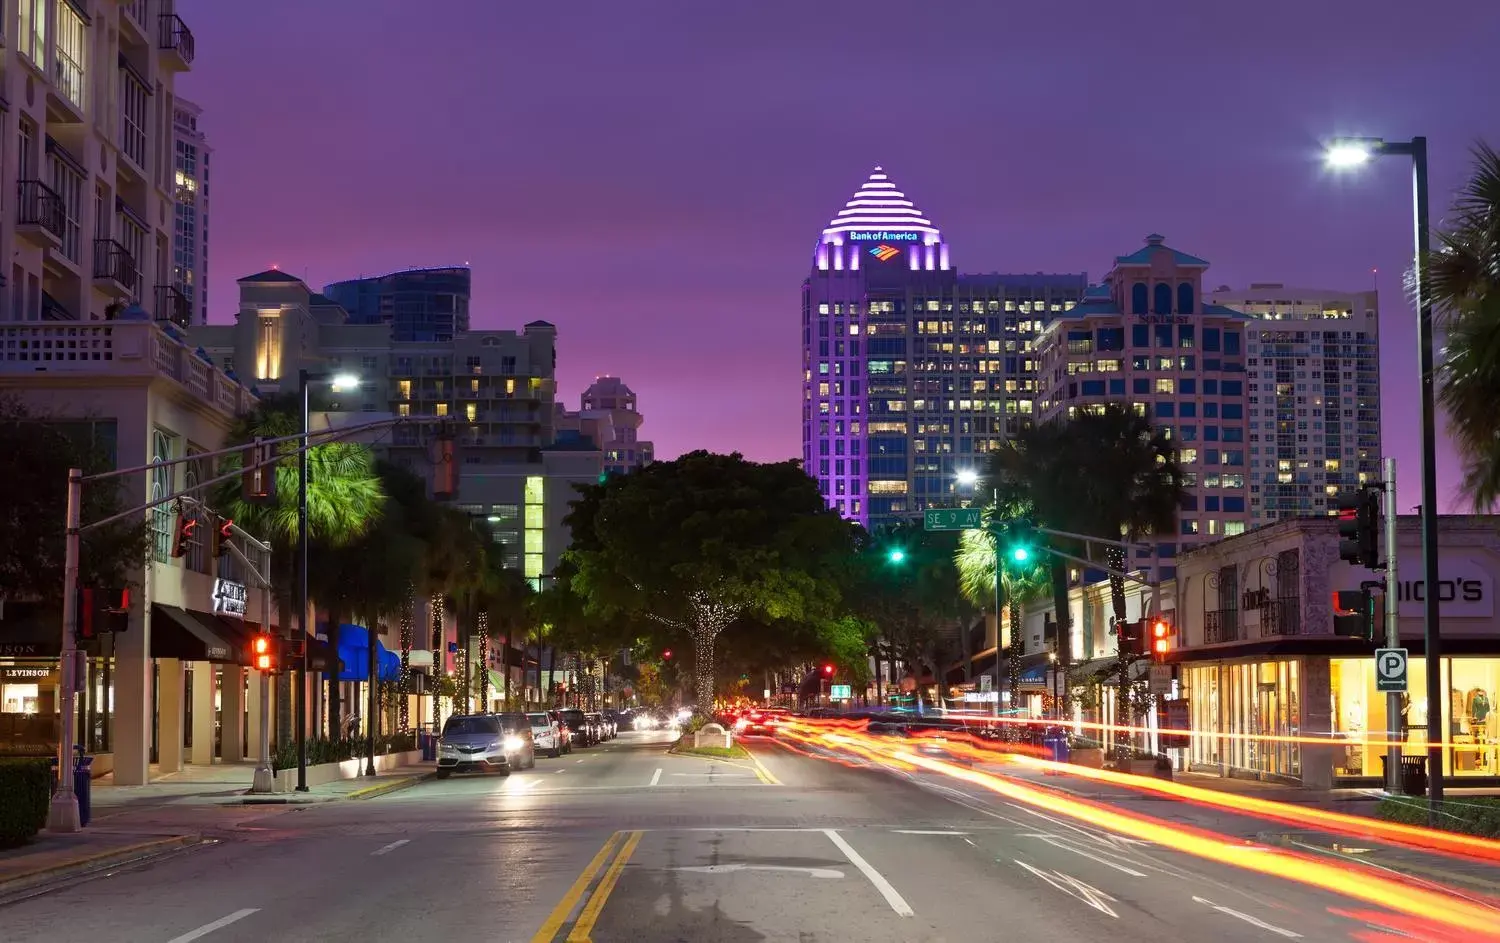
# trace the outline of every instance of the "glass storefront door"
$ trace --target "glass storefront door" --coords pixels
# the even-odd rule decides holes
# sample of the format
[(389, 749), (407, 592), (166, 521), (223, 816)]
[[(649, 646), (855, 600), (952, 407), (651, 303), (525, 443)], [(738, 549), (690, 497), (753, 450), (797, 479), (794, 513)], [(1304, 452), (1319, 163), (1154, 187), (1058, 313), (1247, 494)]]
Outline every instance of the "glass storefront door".
[[(1477, 656), (1442, 659), (1442, 680), (1445, 739), (1449, 745), (1442, 751), (1444, 773), (1455, 778), (1500, 776), (1500, 721), (1494, 708), (1500, 687), (1500, 658)], [(1387, 739), (1387, 694), (1376, 691), (1373, 661), (1367, 658), (1331, 659), (1330, 672), (1330, 694), (1335, 733), (1346, 742), (1341, 755), (1335, 758), (1335, 776), (1382, 777), (1385, 748), (1378, 744)], [(1424, 658), (1414, 657), (1408, 661), (1408, 690), (1401, 698), (1396, 728), (1406, 756), (1420, 756), (1426, 753), (1429, 701)]]

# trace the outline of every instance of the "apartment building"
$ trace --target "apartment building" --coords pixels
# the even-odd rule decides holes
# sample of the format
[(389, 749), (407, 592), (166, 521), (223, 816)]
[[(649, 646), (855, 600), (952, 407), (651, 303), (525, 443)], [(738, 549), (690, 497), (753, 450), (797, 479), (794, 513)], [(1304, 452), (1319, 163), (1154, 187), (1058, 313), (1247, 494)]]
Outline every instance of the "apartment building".
[(555, 425), (559, 435), (572, 434), (597, 442), (604, 451), (604, 471), (610, 474), (624, 474), (644, 466), (654, 460), (654, 444), (638, 437), (644, 418), (638, 409), (636, 393), (618, 377), (600, 376), (580, 396), (580, 411), (570, 411), (558, 403)]
[(1252, 320), (1246, 327), (1250, 525), (1255, 528), (1284, 518), (1328, 513), (1334, 496), (1380, 478), (1381, 451), (1378, 293), (1296, 288), (1277, 283), (1254, 283), (1241, 292), (1222, 286), (1211, 293), (1208, 300), (1244, 313)]
[(173, 235), (173, 284), (187, 300), (193, 324), (206, 324), (208, 320), (208, 278), (211, 187), (210, 170), (212, 150), (199, 126), (202, 110), (195, 104), (179, 96), (174, 109), (174, 182), (176, 199)]
[(191, 319), (187, 300), (174, 284), (171, 223), (176, 192), (173, 134), (176, 78), (192, 67), (195, 37), (170, 0), (112, 0), (85, 4), (62, 0), (23, 0), (5, 4), (4, 42), (14, 53), (5, 57), (0, 82), (8, 107), (0, 112), (5, 147), (0, 152), (1, 253), (11, 262), (4, 271), (2, 318), (21, 322), (103, 320), (133, 303), (140, 305), (156, 319), (185, 324)]
[[(467, 331), (444, 341), (401, 342), (393, 339), (390, 323), (351, 324), (348, 311), (327, 296), (311, 291), (301, 279), (275, 269), (239, 279), (240, 302), (236, 324), (193, 327), (192, 337), (216, 364), (237, 374), (264, 395), (297, 390), (302, 369), (318, 377), (350, 372), (361, 379), (356, 389), (331, 392), (321, 385), (314, 387), (315, 423), (349, 424), (383, 418), (424, 420), (370, 433), (367, 438), (376, 449), (430, 481), (438, 478), (446, 461), (457, 462), (457, 506), (475, 517), (505, 551), (506, 561), (540, 586), (571, 542), (564, 520), (579, 483), (595, 483), (604, 465), (599, 442), (558, 440), (555, 427), (555, 326), (539, 319), (516, 331)], [(455, 435), (453, 456), (439, 454), (435, 442), (441, 418)]]
[(384, 275), (338, 282), (325, 286), (322, 293), (348, 311), (350, 324), (390, 324), (392, 339), (401, 343), (426, 341), (447, 342), (470, 328), (471, 270), (465, 266), (454, 267), (411, 269)]

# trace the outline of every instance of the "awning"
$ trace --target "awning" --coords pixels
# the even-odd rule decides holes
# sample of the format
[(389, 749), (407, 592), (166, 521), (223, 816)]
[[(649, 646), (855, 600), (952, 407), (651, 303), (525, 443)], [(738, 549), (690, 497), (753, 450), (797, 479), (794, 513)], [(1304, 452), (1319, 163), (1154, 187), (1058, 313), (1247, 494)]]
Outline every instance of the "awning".
[(170, 605), (153, 603), (152, 610), (153, 617), (150, 644), (151, 658), (166, 658), (227, 664), (248, 664), (248, 652), (241, 639), (233, 635), (210, 614), (201, 615)]
[[(366, 627), (354, 624), (341, 623), (339, 630), (338, 657), (341, 664), (339, 681), (364, 681), (368, 679), (368, 666), (370, 634)], [(399, 677), (400, 659), (398, 655), (387, 650), (377, 637), (375, 641), (377, 657), (377, 677), (383, 681), (394, 681)]]

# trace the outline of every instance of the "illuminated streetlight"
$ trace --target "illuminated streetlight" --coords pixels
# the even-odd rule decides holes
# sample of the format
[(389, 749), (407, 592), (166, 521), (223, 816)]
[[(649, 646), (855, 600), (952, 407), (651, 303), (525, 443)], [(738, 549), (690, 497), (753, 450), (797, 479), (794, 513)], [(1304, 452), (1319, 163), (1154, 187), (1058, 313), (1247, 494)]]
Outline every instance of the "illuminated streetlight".
[(1368, 138), (1337, 138), (1327, 144), (1324, 154), (1325, 164), (1336, 169), (1345, 169), (1360, 166), (1369, 162), (1381, 152), (1383, 142), (1378, 139)]
[(975, 470), (971, 468), (965, 468), (957, 471), (955, 475), (956, 482), (961, 486), (966, 487), (972, 487), (977, 484), (980, 479), (979, 473)]
[(360, 385), (360, 380), (358, 376), (346, 373), (334, 375), (330, 379), (330, 384), (333, 391), (337, 392), (349, 389), (356, 388)]

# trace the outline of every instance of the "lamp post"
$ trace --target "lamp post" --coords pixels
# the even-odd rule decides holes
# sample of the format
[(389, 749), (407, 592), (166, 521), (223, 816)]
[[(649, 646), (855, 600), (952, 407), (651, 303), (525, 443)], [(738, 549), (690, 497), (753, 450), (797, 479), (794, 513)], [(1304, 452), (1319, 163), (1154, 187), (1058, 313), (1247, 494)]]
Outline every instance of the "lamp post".
[(1441, 667), (1440, 604), (1438, 562), (1438, 524), (1436, 471), (1434, 329), (1428, 261), (1430, 248), (1427, 139), (1420, 135), (1408, 141), (1386, 141), (1376, 138), (1339, 138), (1329, 142), (1325, 155), (1329, 167), (1344, 169), (1359, 167), (1380, 156), (1408, 157), (1412, 164), (1415, 256), (1415, 282), (1418, 311), (1418, 345), (1422, 440), (1420, 521), (1424, 594), (1424, 648), (1428, 699), (1427, 744), (1430, 815), (1434, 815), (1443, 795), (1442, 743), (1447, 740), (1443, 719), (1444, 688)]
[(298, 531), (299, 537), (299, 602), (298, 627), (303, 634), (299, 672), (300, 690), (296, 699), (296, 731), (298, 766), (296, 791), (308, 792), (306, 736), (308, 687), (308, 643), (313, 633), (308, 631), (308, 489), (307, 485), (310, 424), (309, 393), (311, 384), (315, 382), (330, 382), (334, 390), (358, 385), (358, 378), (345, 374), (330, 376), (301, 369), (299, 373), (299, 388), (301, 403), (301, 446), (298, 457), (299, 481)]
[[(1002, 555), (996, 522), (992, 517), (990, 531), (994, 543), (995, 563), (993, 594), (995, 621), (995, 659), (992, 688), (995, 697), (993, 715), (998, 718), (1001, 714), (1001, 692), (1002, 670), (1001, 643), (1003, 633), (1002, 624)], [(971, 468), (957, 470), (955, 477), (958, 485), (972, 489), (976, 488), (981, 479), (980, 473)], [(998, 486), (992, 490), (993, 514), (998, 514)]]

